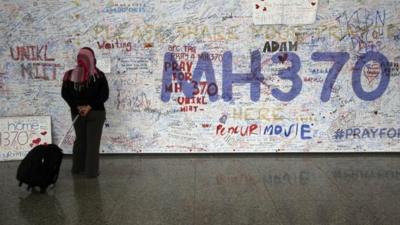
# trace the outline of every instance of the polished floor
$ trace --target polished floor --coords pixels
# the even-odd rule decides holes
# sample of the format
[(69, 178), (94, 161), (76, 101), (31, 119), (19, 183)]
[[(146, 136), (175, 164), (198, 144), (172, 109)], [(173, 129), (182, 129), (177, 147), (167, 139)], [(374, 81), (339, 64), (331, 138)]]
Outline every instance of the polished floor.
[(63, 162), (59, 180), (55, 188), (48, 190), (45, 194), (27, 192), (24, 188), (19, 188), (15, 176), (19, 161), (7, 162), (0, 162), (0, 225), (23, 225), (27, 224), (54, 225), (72, 224), (81, 225), (131, 224), (144, 225), (295, 225), (395, 225), (400, 224), (400, 155), (392, 154), (376, 154), (360, 155), (354, 154), (325, 155), (321, 154), (268, 155), (102, 155), (101, 160), (101, 175), (96, 179), (70, 175), (71, 157), (66, 157)]

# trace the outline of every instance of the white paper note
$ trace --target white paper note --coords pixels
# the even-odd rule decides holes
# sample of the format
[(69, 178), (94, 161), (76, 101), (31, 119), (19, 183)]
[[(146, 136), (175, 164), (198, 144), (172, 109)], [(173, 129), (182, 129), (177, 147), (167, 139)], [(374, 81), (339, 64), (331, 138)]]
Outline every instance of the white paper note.
[(102, 71), (105, 73), (111, 73), (111, 58), (109, 56), (105, 57), (104, 56), (102, 57), (97, 58), (97, 62), (96, 66)]
[(318, 0), (253, 0), (253, 20), (254, 24), (258, 25), (269, 24), (286, 24), (290, 25), (303, 24), (311, 24), (315, 22), (318, 5)]

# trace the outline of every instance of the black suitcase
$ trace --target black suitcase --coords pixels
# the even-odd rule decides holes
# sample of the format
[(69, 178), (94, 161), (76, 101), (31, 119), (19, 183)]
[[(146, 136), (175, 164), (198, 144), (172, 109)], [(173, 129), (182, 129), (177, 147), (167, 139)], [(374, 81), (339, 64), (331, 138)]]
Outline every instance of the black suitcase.
[(49, 185), (56, 183), (58, 177), (63, 156), (63, 152), (60, 147), (63, 143), (67, 134), (71, 131), (72, 127), (79, 117), (79, 115), (76, 115), (71, 125), (66, 133), (61, 140), (58, 145), (53, 144), (39, 145), (30, 150), (23, 160), (21, 162), (18, 168), (16, 177), (19, 182), (19, 187), (24, 183), (28, 185), (27, 190), (34, 189), (35, 187), (39, 187), (41, 192), (44, 193)]
[(20, 164), (17, 171), (17, 179), (19, 182), (19, 187), (24, 183), (28, 185), (27, 189), (29, 190), (39, 186), (40, 192), (44, 193), (49, 185), (56, 183), (58, 176), (63, 156), (62, 150), (58, 146), (54, 144), (50, 144), (46, 145), (39, 145), (30, 150)]

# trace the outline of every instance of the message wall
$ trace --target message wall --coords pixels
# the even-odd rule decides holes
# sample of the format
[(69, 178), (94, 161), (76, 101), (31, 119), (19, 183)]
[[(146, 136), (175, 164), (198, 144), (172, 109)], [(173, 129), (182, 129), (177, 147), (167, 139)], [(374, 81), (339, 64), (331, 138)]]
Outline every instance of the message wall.
[[(272, 3), (256, 3), (250, 0), (214, 1), (192, 0), (122, 1), (58, 1), (4, 0), (0, 9), (0, 116), (51, 116), (53, 143), (58, 143), (71, 124), (69, 108), (60, 95), (63, 73), (74, 66), (78, 48), (88, 46), (95, 50), (99, 67), (105, 71), (110, 88), (110, 99), (106, 102), (107, 118), (104, 128), (101, 151), (105, 153), (202, 153), (237, 152), (374, 152), (379, 151), (400, 152), (400, 8), (398, 0), (319, 0), (315, 23), (298, 25), (254, 25), (253, 20), (254, 5), (261, 4), (266, 13), (274, 9)], [(73, 136), (69, 135), (62, 148), (69, 153)], [(283, 10), (281, 21), (290, 16), (290, 10)], [(305, 0), (303, 4), (313, 4), (312, 0)]]

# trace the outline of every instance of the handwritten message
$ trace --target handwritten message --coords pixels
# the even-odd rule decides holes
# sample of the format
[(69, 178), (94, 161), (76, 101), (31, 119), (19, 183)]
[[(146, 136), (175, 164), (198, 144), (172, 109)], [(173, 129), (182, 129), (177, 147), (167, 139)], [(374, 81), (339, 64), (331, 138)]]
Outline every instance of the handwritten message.
[(26, 155), (29, 150), (38, 145), (44, 144), (49, 144), (52, 142), (51, 129), (51, 122), (50, 117), (46, 116), (41, 116), (39, 117), (4, 117), (0, 118), (0, 161), (5, 160), (9, 160), (22, 159)]

